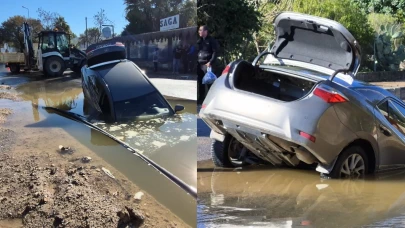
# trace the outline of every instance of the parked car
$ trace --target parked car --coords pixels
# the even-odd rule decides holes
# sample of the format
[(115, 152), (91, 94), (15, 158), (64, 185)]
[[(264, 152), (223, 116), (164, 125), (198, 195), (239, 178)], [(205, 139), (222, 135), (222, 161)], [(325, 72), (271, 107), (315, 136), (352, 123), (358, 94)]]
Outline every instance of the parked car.
[(125, 47), (122, 43), (110, 41), (107, 41), (102, 43), (89, 46), (87, 50), (87, 65), (81, 69), (82, 86), (84, 94), (84, 103), (83, 110), (85, 114), (94, 113), (102, 114), (103, 118), (109, 122), (118, 122), (132, 120), (147, 119), (171, 116), (178, 112), (182, 111), (184, 107), (180, 105), (176, 105), (174, 110), (149, 79), (135, 63), (126, 59), (126, 52)]
[(331, 20), (303, 14), (284, 12), (275, 17), (276, 42), (270, 50), (259, 55), (252, 63), (241, 60), (230, 63), (212, 86), (202, 105), (200, 116), (211, 128), (212, 148), (212, 158), (216, 166), (227, 167), (243, 166), (257, 160), (276, 165), (298, 166), (303, 163), (318, 165), (316, 170), (324, 176), (334, 178), (349, 178), (362, 177), (366, 174), (388, 168), (401, 167), (405, 164), (405, 104), (391, 93), (379, 87), (355, 80), (355, 76), (360, 66), (361, 52), (359, 44), (348, 30), (340, 24)]

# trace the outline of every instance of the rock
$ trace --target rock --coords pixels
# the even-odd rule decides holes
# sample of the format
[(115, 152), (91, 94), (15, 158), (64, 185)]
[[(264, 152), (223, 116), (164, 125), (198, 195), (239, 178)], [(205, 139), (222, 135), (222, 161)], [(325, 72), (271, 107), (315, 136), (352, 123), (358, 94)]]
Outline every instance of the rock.
[(118, 212), (117, 213), (118, 218), (119, 216), (118, 227), (131, 227), (133, 226), (138, 227), (143, 224), (145, 218), (144, 217), (144, 216), (137, 211), (131, 208), (127, 207), (125, 207), (125, 210), (122, 210)]
[(66, 147), (62, 145), (59, 145), (59, 148), (62, 153), (73, 153), (73, 149), (70, 147)]
[(82, 160), (82, 162), (87, 163), (91, 161), (93, 159), (90, 157), (83, 157)]
[(114, 179), (115, 179), (115, 178), (109, 170), (103, 167), (102, 166), (102, 171), (110, 177)]
[(137, 200), (141, 200), (144, 194), (143, 192), (138, 192), (134, 195), (134, 199)]
[(56, 167), (52, 167), (50, 171), (50, 175), (54, 175), (56, 173), (57, 169)]

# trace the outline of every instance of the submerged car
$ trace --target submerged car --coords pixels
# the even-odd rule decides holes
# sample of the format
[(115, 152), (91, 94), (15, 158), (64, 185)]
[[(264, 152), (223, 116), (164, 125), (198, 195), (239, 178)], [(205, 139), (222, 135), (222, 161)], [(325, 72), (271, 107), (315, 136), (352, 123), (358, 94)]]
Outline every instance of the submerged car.
[(84, 96), (84, 103), (83, 110), (85, 114), (92, 113), (100, 113), (107, 122), (119, 122), (133, 120), (138, 120), (154, 118), (171, 116), (178, 112), (182, 111), (184, 107), (180, 105), (176, 105), (174, 110), (149, 79), (135, 63), (126, 59), (126, 50), (124, 45), (119, 42), (106, 41), (106, 42), (89, 46), (87, 50), (87, 65), (81, 69), (82, 85)]
[(405, 163), (405, 103), (386, 90), (354, 79), (360, 65), (361, 51), (359, 44), (348, 30), (340, 24), (332, 20), (290, 12), (283, 12), (275, 18), (276, 41), (270, 50), (261, 54), (251, 63), (241, 60), (233, 62), (226, 67), (222, 74), (213, 84), (202, 105), (200, 116), (211, 129), (212, 147), (212, 158), (216, 166), (227, 167), (236, 167), (259, 161), (276, 165), (298, 166), (308, 164), (317, 165), (316, 169), (323, 176), (334, 178), (351, 178), (362, 177), (366, 174), (394, 167), (402, 167)]

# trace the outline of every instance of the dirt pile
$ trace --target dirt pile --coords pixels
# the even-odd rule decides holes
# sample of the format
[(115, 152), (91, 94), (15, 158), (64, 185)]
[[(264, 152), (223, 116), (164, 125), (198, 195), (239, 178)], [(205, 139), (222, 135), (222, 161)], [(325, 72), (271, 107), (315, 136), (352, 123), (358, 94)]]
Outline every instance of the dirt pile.
[(0, 124), (4, 123), (6, 121), (8, 114), (9, 116), (12, 112), (12, 110), (7, 108), (0, 108)]
[[(143, 224), (145, 217), (139, 211), (136, 205), (130, 202), (126, 203), (119, 200), (119, 192), (112, 193), (107, 189), (103, 192), (97, 191), (94, 187), (94, 182), (111, 182), (106, 185), (113, 184), (114, 180), (106, 176), (96, 168), (91, 169), (83, 166), (77, 167), (73, 165), (67, 167), (51, 165), (40, 166), (38, 161), (43, 160), (36, 156), (28, 156), (24, 158), (22, 164), (20, 159), (15, 159), (8, 154), (3, 154), (0, 154), (0, 171), (1, 175), (0, 182), (0, 219), (5, 219), (22, 218), (25, 227), (62, 227), (67, 226), (72, 227), (117, 227), (136, 226)], [(129, 200), (132, 197), (129, 195), (125, 197)]]

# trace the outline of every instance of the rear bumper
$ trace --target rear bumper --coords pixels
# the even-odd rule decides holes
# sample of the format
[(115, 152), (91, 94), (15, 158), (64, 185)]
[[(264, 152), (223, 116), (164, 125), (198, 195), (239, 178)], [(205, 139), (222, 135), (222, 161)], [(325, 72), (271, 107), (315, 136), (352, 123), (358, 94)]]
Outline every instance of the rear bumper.
[[(200, 112), (200, 116), (214, 132), (211, 136), (217, 139), (222, 139), (218, 135), (230, 134), (243, 144), (259, 157), (276, 165), (284, 163), (293, 166), (297, 165), (300, 160), (313, 161), (327, 166), (332, 165), (335, 159), (342, 150), (352, 140), (357, 136), (341, 123), (333, 107), (317, 98), (311, 95), (301, 100), (290, 102), (280, 102), (273, 99), (233, 90), (221, 85), (221, 80), (217, 80), (212, 87), (204, 103), (204, 107)], [(300, 135), (300, 131), (310, 134), (316, 138), (315, 143)]]

